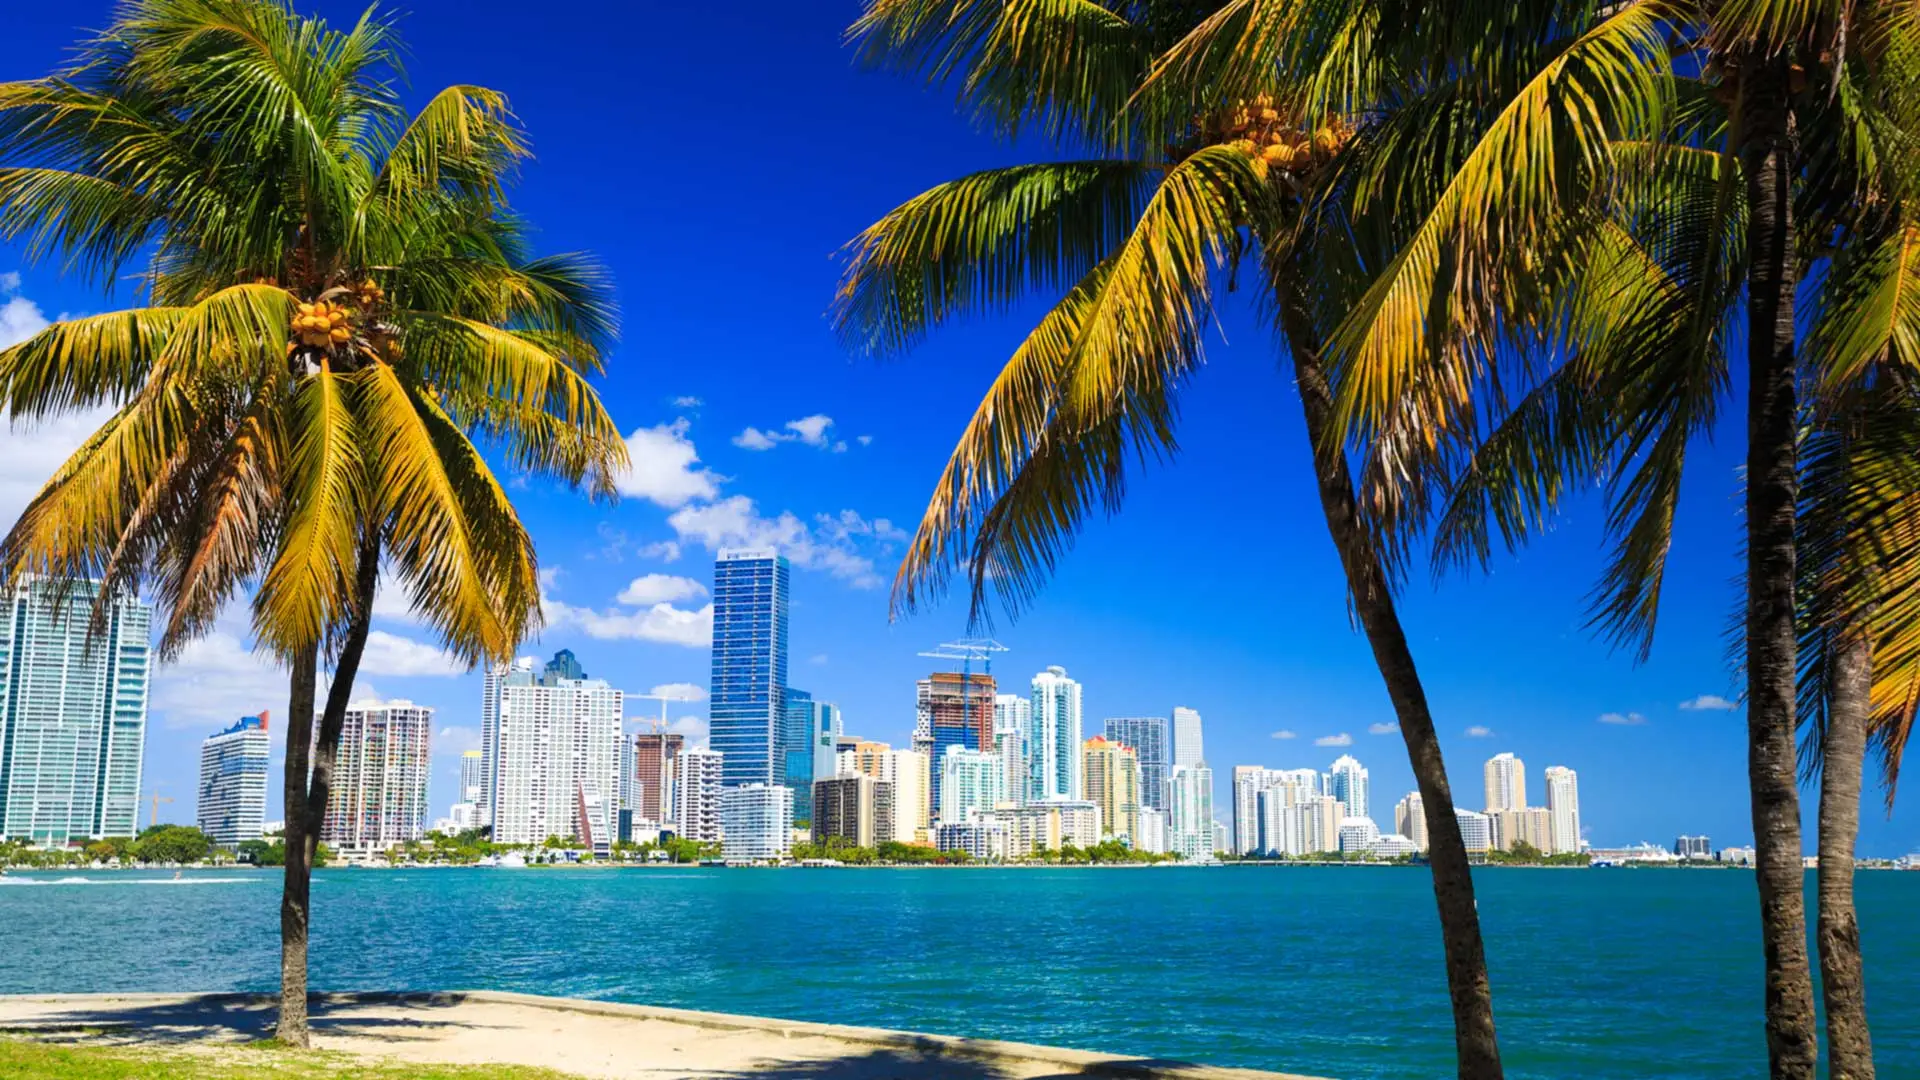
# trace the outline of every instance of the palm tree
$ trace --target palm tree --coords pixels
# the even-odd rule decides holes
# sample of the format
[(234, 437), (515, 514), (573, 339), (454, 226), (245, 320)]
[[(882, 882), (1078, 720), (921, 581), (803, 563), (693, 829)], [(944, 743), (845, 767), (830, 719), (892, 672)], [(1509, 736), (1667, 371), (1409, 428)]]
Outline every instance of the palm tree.
[[(490, 446), (512, 466), (610, 495), (625, 447), (587, 379), (598, 372), (615, 326), (605, 284), (593, 262), (578, 256), (530, 258), (503, 191), (526, 147), (501, 95), (480, 87), (450, 86), (410, 118), (393, 95), (399, 69), (393, 29), (372, 10), (345, 32), (266, 0), (137, 0), (50, 78), (0, 85), (0, 235), (107, 284), (138, 258), (144, 307), (61, 322), (0, 355), (0, 400), (16, 421), (106, 404), (116, 411), (40, 491), (0, 547), (5, 577), (101, 578), (101, 597), (147, 588), (164, 615), (158, 654), (168, 658), (211, 625), (230, 600), (250, 589), (254, 637), (290, 669), (280, 1040), (306, 1045), (306, 959), (310, 874), (340, 735), (383, 567), (452, 654), (472, 663), (507, 657), (539, 618), (535, 551), (481, 449)], [(314, 715), (321, 667), (332, 674), (316, 733)]]
[[(872, 0), (854, 31), (872, 61), (959, 83), (967, 106), (1004, 135), (1035, 127), (1066, 152), (1091, 158), (992, 170), (938, 186), (895, 210), (856, 240), (836, 312), (844, 335), (856, 350), (900, 353), (942, 321), (972, 311), (1001, 309), (1029, 291), (1065, 293), (996, 378), (941, 477), (895, 586), (895, 610), (910, 610), (964, 571), (976, 620), (996, 597), (1011, 615), (1030, 601), (1089, 513), (1119, 508), (1130, 462), (1174, 453), (1177, 392), (1198, 370), (1217, 277), (1256, 266), (1262, 300), (1294, 365), (1324, 517), (1398, 718), (1425, 804), (1461, 1077), (1499, 1077), (1501, 1068), (1472, 881), (1435, 728), (1392, 598), (1405, 563), (1397, 522), (1418, 517), (1420, 471), (1401, 468), (1423, 420), (1457, 418), (1467, 403), (1442, 391), (1397, 392), (1377, 418), (1389, 437), (1356, 463), (1347, 452), (1331, 374), (1370, 333), (1407, 348), (1434, 339), (1416, 317), (1405, 339), (1380, 327), (1439, 290), (1441, 251), (1490, 283), (1503, 283), (1499, 235), (1477, 237), (1463, 222), (1512, 226), (1564, 197), (1556, 188), (1593, 187), (1610, 131), (1644, 127), (1652, 115), (1658, 14), (1632, 7), (1599, 17), (1582, 4), (1469, 5), (1456, 21), (1417, 19), (1389, 4), (937, 2), (933, 0)], [(1515, 160), (1559, 162), (1562, 142), (1576, 150), (1542, 182), (1514, 195), (1502, 183)], [(1576, 91), (1596, 104), (1592, 113), (1555, 114), (1551, 102)]]

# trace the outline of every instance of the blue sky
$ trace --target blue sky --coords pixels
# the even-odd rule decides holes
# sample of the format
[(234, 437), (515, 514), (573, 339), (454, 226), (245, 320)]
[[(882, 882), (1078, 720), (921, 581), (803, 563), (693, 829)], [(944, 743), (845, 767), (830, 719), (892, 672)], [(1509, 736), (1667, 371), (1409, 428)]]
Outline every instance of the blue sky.
[[(944, 178), (1021, 159), (956, 115), (951, 96), (899, 77), (858, 70), (839, 39), (856, 3), (649, 5), (644, 23), (623, 3), (536, 5), (415, 0), (404, 19), (414, 103), (451, 81), (484, 84), (508, 94), (537, 152), (514, 199), (546, 251), (592, 249), (613, 270), (625, 327), (602, 393), (635, 449), (636, 473), (617, 507), (537, 484), (515, 492), (551, 579), (549, 629), (526, 653), (573, 648), (589, 671), (631, 691), (708, 682), (702, 610), (715, 544), (775, 538), (795, 557), (791, 682), (843, 707), (851, 733), (904, 743), (923, 650), (966, 631), (959, 603), (889, 622), (886, 585), (953, 440), (1038, 307), (950, 328), (903, 362), (849, 358), (826, 322), (843, 244), (883, 211)], [(1104, 717), (1200, 709), (1225, 821), (1231, 766), (1320, 767), (1349, 752), (1371, 768), (1377, 820), (1413, 782), (1364, 639), (1349, 625), (1339, 569), (1314, 498), (1298, 404), (1264, 329), (1245, 307), (1230, 307), (1182, 406), (1182, 454), (1172, 465), (1138, 470), (1124, 512), (1089, 528), (1029, 615), (994, 632), (1009, 647), (995, 673), (1023, 690), (1031, 673), (1058, 663), (1083, 682), (1089, 735)], [(1694, 448), (1656, 650), (1645, 665), (1613, 652), (1584, 629), (1584, 602), (1603, 550), (1597, 500), (1571, 505), (1549, 535), (1488, 573), (1410, 581), (1402, 607), (1463, 806), (1479, 806), (1483, 759), (1507, 750), (1524, 758), (1536, 802), (1547, 764), (1578, 769), (1586, 831), (1600, 845), (1707, 832), (1719, 845), (1748, 842), (1743, 711), (1725, 706), (1737, 693), (1726, 659), (1726, 626), (1735, 608), (1741, 430), (1734, 410), (1717, 441)], [(285, 707), (280, 676), (249, 656), (240, 613), (155, 682), (146, 785), (176, 798), (161, 819), (190, 820), (198, 740), (243, 712)], [(454, 760), (477, 734), (479, 677), (451, 670), (418, 627), (383, 616), (361, 691), (438, 707), (434, 813), (452, 800)], [(0, 245), (0, 342), (54, 317), (129, 303), (129, 288), (106, 296)], [(0, 50), (0, 80), (43, 75), (85, 27), (107, 22), (106, 0), (71, 0), (12, 11)], [(0, 515), (10, 519), (80, 434), (79, 423), (0, 435)], [(1863, 853), (1895, 856), (1920, 845), (1920, 813), (1908, 803), (1888, 818), (1872, 790), (1860, 838)], [(671, 717), (698, 733), (705, 702), (673, 704)], [(320, 2), (304, 5), (345, 21), (358, 7)]]

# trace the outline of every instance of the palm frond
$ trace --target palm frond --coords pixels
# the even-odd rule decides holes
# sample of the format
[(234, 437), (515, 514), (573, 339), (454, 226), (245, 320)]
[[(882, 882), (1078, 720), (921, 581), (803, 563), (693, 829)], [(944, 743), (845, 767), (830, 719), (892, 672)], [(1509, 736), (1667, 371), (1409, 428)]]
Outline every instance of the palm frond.
[(287, 452), (282, 476), (288, 511), (281, 545), (255, 596), (253, 628), (257, 639), (284, 657), (324, 644), (335, 629), (344, 626), (352, 612), (358, 535), (368, 524), (364, 433), (358, 428), (348, 401), (347, 378), (324, 360), (316, 373), (302, 380), (293, 398), (287, 424)]

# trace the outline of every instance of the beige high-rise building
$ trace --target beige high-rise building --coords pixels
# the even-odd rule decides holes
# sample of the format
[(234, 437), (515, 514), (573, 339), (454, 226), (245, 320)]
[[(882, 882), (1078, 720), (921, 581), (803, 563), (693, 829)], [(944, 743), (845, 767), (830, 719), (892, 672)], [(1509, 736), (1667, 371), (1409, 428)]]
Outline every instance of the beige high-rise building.
[(1491, 820), (1491, 841), (1494, 848), (1503, 851), (1511, 851), (1520, 843), (1525, 843), (1543, 853), (1551, 853), (1550, 813), (1544, 807), (1494, 810), (1487, 815)]
[(1498, 811), (1520, 809), (1527, 807), (1524, 763), (1512, 753), (1502, 753), (1486, 761), (1484, 769), (1486, 801), (1486, 813), (1492, 814)]
[(852, 774), (813, 781), (812, 834), (815, 842), (823, 845), (836, 838), (858, 847), (870, 848), (894, 836), (893, 809), (893, 785), (862, 774)]
[(1132, 840), (1136, 837), (1141, 804), (1139, 759), (1135, 749), (1096, 735), (1082, 744), (1083, 770), (1086, 798), (1100, 808), (1102, 829), (1108, 835)]
[(892, 785), (891, 829), (877, 839), (913, 844), (931, 843), (929, 795), (931, 762), (927, 755), (911, 750), (894, 749), (885, 743), (862, 741), (855, 745), (852, 755), (857, 773)]
[(1581, 831), (1576, 771), (1562, 766), (1550, 766), (1544, 772), (1547, 789), (1546, 808), (1550, 816), (1549, 835), (1550, 845), (1544, 849), (1553, 854), (1577, 853), (1580, 849)]
[(1394, 816), (1395, 832), (1406, 837), (1414, 843), (1416, 849), (1424, 853), (1429, 850), (1429, 835), (1424, 814), (1423, 798), (1417, 790), (1405, 796), (1396, 806)]

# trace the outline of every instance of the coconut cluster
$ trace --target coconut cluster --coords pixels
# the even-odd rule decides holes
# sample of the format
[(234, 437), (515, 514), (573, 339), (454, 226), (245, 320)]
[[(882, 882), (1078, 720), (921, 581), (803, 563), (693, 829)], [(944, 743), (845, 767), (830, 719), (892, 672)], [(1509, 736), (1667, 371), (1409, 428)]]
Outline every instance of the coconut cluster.
[(1353, 135), (1341, 116), (1328, 117), (1316, 128), (1310, 130), (1285, 118), (1271, 97), (1263, 94), (1249, 100), (1237, 101), (1234, 107), (1213, 117), (1204, 126), (1209, 136), (1264, 161), (1271, 167), (1296, 175), (1303, 175), (1336, 155)]
[(353, 336), (350, 325), (351, 311), (345, 306), (327, 301), (297, 304), (297, 314), (290, 324), (300, 344), (308, 347), (323, 348), (333, 345), (343, 345)]

